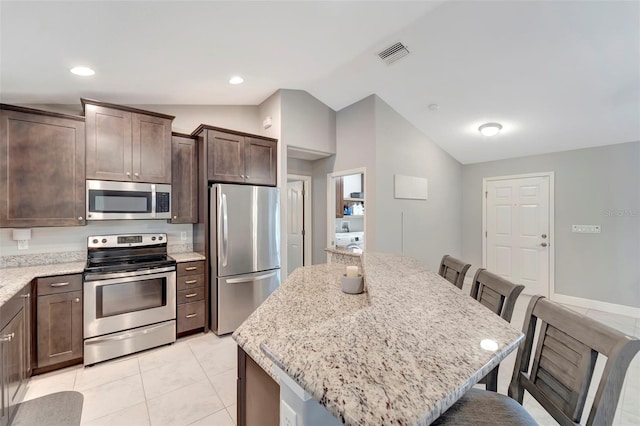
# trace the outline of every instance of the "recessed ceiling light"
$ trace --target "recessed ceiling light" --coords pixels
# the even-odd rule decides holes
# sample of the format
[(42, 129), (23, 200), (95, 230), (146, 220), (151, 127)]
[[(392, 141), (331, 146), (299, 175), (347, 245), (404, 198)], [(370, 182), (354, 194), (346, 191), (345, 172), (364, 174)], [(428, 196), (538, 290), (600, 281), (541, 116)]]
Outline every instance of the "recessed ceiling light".
[(482, 125), (481, 125), (478, 129), (482, 135), (487, 137), (494, 136), (498, 134), (502, 128), (502, 125), (498, 123), (486, 123)]
[(91, 76), (95, 74), (95, 71), (90, 68), (81, 66), (79, 67), (75, 67), (70, 70), (73, 74), (81, 76)]
[(238, 76), (233, 76), (229, 81), (230, 84), (235, 85), (240, 84), (244, 82), (244, 80), (242, 77)]

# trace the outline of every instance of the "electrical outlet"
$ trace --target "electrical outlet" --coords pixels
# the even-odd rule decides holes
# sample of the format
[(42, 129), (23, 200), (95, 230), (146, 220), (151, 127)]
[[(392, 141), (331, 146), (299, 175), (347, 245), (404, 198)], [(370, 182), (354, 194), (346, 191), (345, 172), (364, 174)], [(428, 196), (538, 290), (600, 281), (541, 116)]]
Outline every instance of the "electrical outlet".
[(601, 233), (601, 227), (598, 225), (572, 225), (572, 232), (575, 233)]
[(182, 231), (180, 234), (180, 237), (182, 241), (186, 241), (187, 239), (187, 233), (186, 231)]
[(27, 240), (18, 240), (17, 242), (17, 246), (18, 250), (25, 250), (29, 248), (29, 241)]
[(297, 413), (283, 400), (281, 400), (280, 409), (280, 426), (297, 426)]

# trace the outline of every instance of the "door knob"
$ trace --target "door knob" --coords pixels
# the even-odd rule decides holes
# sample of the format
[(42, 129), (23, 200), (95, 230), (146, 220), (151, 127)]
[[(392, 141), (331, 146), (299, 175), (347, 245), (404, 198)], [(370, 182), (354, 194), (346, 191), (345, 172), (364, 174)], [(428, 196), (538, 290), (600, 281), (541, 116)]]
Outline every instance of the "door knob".
[(546, 247), (549, 245), (545, 242), (544, 242), (540, 244), (542, 247)]

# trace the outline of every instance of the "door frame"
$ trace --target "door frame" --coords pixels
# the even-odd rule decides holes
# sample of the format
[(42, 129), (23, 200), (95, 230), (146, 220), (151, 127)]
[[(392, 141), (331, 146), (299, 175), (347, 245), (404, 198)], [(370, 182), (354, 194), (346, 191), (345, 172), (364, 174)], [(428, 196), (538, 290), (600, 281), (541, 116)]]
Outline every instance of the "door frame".
[(312, 265), (312, 249), (313, 245), (312, 240), (312, 223), (313, 225), (311, 204), (312, 196), (312, 176), (303, 175), (287, 174), (287, 184), (291, 181), (303, 181), (304, 199), (303, 213), (304, 231), (304, 249), (303, 266), (307, 266)]
[(555, 233), (554, 214), (555, 210), (554, 206), (555, 202), (554, 187), (554, 171), (547, 172), (532, 173), (489, 177), (484, 177), (482, 185), (482, 267), (486, 269), (487, 245), (487, 224), (486, 220), (487, 214), (486, 210), (487, 206), (487, 183), (495, 181), (542, 177), (547, 177), (549, 180), (549, 259), (548, 296), (551, 300), (555, 294)]
[[(367, 186), (367, 178), (366, 167), (361, 167), (357, 168), (329, 173), (327, 175), (327, 234), (326, 247), (329, 248), (333, 246), (333, 241), (335, 237), (335, 215), (336, 211), (335, 202), (336, 197), (335, 185), (333, 182), (333, 178), (356, 174), (362, 174), (363, 178), (363, 187), (365, 204), (369, 189)], [(367, 219), (366, 208), (363, 220), (364, 244), (363, 250), (366, 251), (367, 241), (369, 240), (367, 232)], [(326, 252), (327, 262), (328, 264), (330, 260), (330, 253)]]

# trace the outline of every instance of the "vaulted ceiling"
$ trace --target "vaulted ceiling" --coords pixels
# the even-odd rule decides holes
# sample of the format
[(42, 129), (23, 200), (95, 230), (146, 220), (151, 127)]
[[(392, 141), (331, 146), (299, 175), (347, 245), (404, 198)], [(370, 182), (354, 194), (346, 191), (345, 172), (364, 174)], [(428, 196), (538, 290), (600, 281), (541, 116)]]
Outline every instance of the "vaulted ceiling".
[[(287, 1), (207, 1), (136, 1), (42, 2), (0, 1), (0, 101), (7, 103), (77, 103), (80, 96), (124, 104), (172, 104), (257, 105), (279, 88), (305, 90), (337, 111), (374, 92), (463, 164), (640, 140), (640, 1), (375, 1)], [(383, 63), (376, 54), (397, 41), (406, 45), (411, 54), (390, 65)], [(503, 124), (503, 130), (497, 137), (483, 138), (477, 130), (480, 124), (494, 121)], [(81, 78), (68, 73), (71, 67), (81, 64), (95, 68), (96, 76)], [(228, 82), (231, 75), (242, 75), (246, 83), (232, 87)]]

